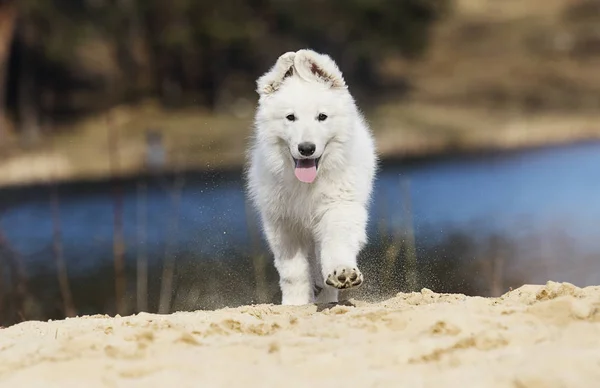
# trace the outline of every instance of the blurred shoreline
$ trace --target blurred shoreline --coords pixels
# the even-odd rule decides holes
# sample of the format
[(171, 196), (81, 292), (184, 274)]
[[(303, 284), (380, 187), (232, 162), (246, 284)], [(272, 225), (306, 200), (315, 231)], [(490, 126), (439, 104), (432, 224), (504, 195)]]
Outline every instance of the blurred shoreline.
[[(134, 107), (119, 107), (105, 113), (59, 128), (37, 145), (29, 148), (13, 147), (0, 158), (0, 188), (81, 181), (101, 181), (113, 178), (129, 179), (154, 174), (172, 174), (185, 171), (202, 172), (240, 172), (244, 167), (246, 149), (252, 126), (252, 110), (238, 116), (212, 113), (196, 109), (165, 110), (152, 102)], [(540, 148), (557, 147), (600, 140), (600, 115), (542, 113), (524, 115), (473, 108), (439, 106), (420, 103), (389, 103), (365, 112), (375, 136), (382, 163), (409, 163), (473, 155), (480, 156), (511, 152), (525, 152)], [(161, 164), (152, 168), (153, 151), (159, 153)], [(159, 145), (148, 143), (147, 139), (149, 132), (159, 139)]]

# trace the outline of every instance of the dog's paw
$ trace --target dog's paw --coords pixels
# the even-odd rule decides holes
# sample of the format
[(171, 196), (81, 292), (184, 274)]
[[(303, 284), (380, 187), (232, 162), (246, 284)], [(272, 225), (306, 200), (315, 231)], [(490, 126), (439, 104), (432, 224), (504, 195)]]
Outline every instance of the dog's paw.
[(355, 267), (339, 266), (331, 273), (326, 277), (325, 283), (330, 286), (339, 289), (347, 289), (359, 287), (363, 282), (363, 276), (361, 272)]

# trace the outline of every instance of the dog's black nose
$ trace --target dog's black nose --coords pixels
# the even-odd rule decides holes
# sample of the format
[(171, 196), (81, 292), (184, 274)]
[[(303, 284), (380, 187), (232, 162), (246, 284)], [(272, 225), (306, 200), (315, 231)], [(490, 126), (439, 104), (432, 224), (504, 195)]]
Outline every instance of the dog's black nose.
[(298, 145), (298, 149), (301, 155), (305, 156), (309, 156), (313, 155), (316, 149), (316, 145), (313, 143), (307, 142), (303, 142)]

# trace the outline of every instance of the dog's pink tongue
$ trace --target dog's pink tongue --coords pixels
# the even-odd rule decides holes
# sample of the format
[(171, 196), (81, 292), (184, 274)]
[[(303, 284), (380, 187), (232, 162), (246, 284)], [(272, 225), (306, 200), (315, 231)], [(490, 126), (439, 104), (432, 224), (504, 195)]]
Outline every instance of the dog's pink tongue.
[(296, 164), (295, 171), (295, 175), (300, 182), (308, 183), (312, 183), (315, 179), (317, 174), (317, 170), (316, 165), (314, 159), (304, 159), (302, 160), (298, 160)]

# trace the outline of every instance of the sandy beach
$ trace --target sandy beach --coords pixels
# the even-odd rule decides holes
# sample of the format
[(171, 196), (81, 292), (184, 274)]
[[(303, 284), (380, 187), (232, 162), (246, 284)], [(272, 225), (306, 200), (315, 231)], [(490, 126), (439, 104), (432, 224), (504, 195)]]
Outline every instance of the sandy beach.
[(336, 306), (312, 306), (290, 307), (267, 305), (246, 306), (215, 311), (180, 312), (169, 315), (141, 314), (125, 317), (92, 316), (45, 322), (26, 322), (0, 330), (0, 386), (7, 387), (226, 387), (245, 386), (267, 387), (336, 386), (402, 387), (595, 387), (600, 379), (600, 287), (579, 288), (567, 283), (550, 282), (545, 285), (526, 285), (497, 298), (468, 297), (457, 294), (438, 294), (426, 289), (418, 293), (402, 294), (382, 302), (370, 303), (353, 300)]

